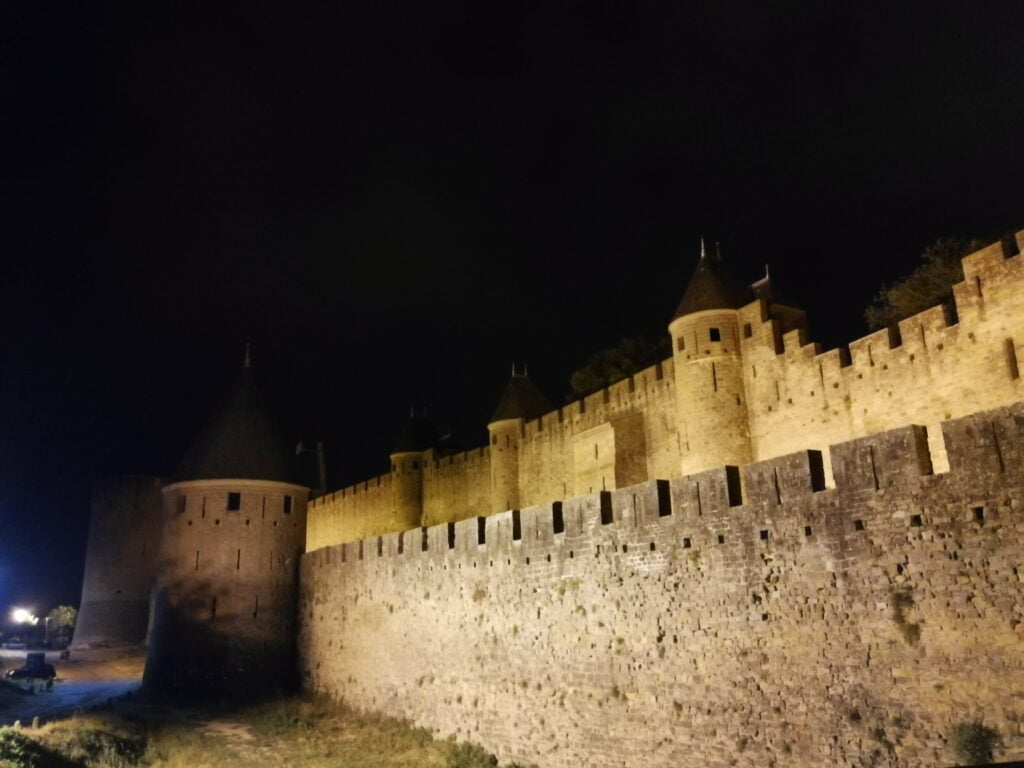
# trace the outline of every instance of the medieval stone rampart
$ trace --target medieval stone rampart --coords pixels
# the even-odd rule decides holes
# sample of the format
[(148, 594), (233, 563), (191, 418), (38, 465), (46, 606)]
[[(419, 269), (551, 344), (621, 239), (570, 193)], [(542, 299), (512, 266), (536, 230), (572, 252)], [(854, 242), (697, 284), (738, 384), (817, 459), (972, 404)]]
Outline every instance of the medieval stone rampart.
[[(1005, 759), (1024, 756), (1024, 571), (1020, 543), (1024, 534), (1024, 404), (943, 423), (943, 442), (922, 427), (906, 427), (836, 445), (828, 456), (805, 450), (740, 468), (721, 468), (667, 481), (654, 479), (612, 491), (318, 549), (302, 557), (299, 648), (305, 687), (483, 744), (507, 760), (551, 766), (908, 766), (956, 764), (948, 739), (955, 723), (981, 719), (1001, 732)], [(933, 455), (945, 457), (949, 471), (933, 473)], [(827, 465), (835, 487), (826, 488)]]
[[(757, 461), (808, 448), (823, 451), (826, 484), (833, 484), (829, 445), (912, 423), (928, 426), (936, 467), (947, 465), (938, 425), (941, 421), (1024, 400), (1018, 349), (1024, 342), (1024, 261), (997, 243), (963, 259), (965, 281), (954, 287), (955, 314), (937, 307), (824, 354), (819, 345), (808, 343), (801, 312), (760, 299), (737, 310), (716, 310), (679, 318), (673, 322), (674, 357), (601, 391), (521, 425), (516, 444), (518, 492), (490, 498), (497, 492), (489, 465), (496, 452), (511, 449), (503, 444), (439, 459), (430, 451), (423, 452), (423, 524), (457, 521), (490, 509), (503, 509), (506, 496), (516, 496), (522, 507), (681, 474), (683, 470), (712, 466), (725, 456)], [(308, 550), (403, 529), (407, 515), (397, 514), (387, 474), (317, 499), (310, 507)], [(1017, 235), (1017, 250), (1024, 244), (1023, 231)]]
[(77, 648), (141, 644), (146, 640), (151, 591), (155, 577), (162, 523), (161, 479), (147, 476), (110, 476), (95, 479), (93, 486), (84, 578), (79, 614), (72, 645)]
[(234, 697), (278, 691), (294, 685), (294, 672), (298, 562), (306, 536), (307, 488), (292, 483), (246, 479), (215, 479), (173, 482), (163, 488), (162, 531), (154, 596), (154, 619), (143, 684), (151, 694), (185, 698), (198, 695)]

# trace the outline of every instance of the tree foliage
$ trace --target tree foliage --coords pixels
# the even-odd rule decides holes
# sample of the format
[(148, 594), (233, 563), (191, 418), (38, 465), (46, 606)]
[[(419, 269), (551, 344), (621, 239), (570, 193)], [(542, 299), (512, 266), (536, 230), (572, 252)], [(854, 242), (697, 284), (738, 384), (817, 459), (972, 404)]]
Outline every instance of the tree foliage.
[(961, 260), (966, 255), (984, 246), (983, 241), (960, 238), (942, 238), (927, 246), (921, 257), (923, 262), (909, 274), (890, 285), (884, 285), (864, 312), (864, 318), (870, 330), (876, 330), (893, 324), (912, 315), (938, 305), (952, 306), (952, 286), (964, 279)]
[(573, 373), (570, 380), (571, 396), (577, 398), (593, 393), (657, 363), (671, 355), (671, 348), (667, 337), (661, 341), (656, 342), (640, 337), (624, 338), (618, 346), (596, 352), (590, 358), (587, 363)]
[(61, 634), (65, 634), (74, 628), (77, 620), (77, 611), (73, 606), (65, 605), (61, 605), (52, 609), (47, 616), (51, 627), (57, 632)]

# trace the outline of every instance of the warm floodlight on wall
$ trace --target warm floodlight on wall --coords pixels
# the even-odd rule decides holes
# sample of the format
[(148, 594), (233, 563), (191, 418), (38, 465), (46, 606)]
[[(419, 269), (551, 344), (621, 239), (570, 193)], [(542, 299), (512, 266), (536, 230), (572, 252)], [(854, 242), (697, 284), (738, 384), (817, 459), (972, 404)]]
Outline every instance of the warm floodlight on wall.
[(11, 613), (11, 618), (14, 623), (19, 624), (26, 624), (34, 626), (38, 623), (39, 619), (32, 614), (30, 610), (24, 608), (14, 607)]

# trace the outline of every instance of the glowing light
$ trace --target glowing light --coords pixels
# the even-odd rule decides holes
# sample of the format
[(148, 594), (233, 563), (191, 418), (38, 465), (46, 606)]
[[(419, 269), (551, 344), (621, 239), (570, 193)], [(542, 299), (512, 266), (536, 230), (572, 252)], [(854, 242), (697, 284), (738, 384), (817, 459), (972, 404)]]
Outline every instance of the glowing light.
[(29, 609), (15, 607), (11, 613), (11, 619), (18, 624), (23, 624), (36, 625), (39, 621), (38, 617), (34, 616)]

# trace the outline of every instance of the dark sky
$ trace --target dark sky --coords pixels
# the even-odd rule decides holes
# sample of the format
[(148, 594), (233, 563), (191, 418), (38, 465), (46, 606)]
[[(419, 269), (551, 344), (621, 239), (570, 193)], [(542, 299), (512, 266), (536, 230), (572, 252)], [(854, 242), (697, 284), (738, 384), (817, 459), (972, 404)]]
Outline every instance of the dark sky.
[(424, 405), (468, 447), (484, 442), (484, 424), (514, 361), (529, 362), (531, 374), (556, 402), (564, 399), (569, 373), (593, 351), (633, 334), (662, 335), (695, 262), (699, 235), (721, 241), (725, 258), (749, 281), (768, 263), (788, 294), (809, 311), (812, 337), (832, 346), (863, 334), (860, 312), (880, 284), (910, 270), (926, 244), (943, 235), (992, 236), (1024, 226), (1024, 14), (1021, 3), (715, 2), (373, 2), (203, 4), (10, 2), (0, 9), (0, 605), (26, 600), (40, 609), (78, 599), (91, 478), (95, 473), (169, 473), (229, 382), (250, 339), (265, 390), (290, 435), (326, 440), (332, 488), (381, 471), (399, 422), (411, 403)]

